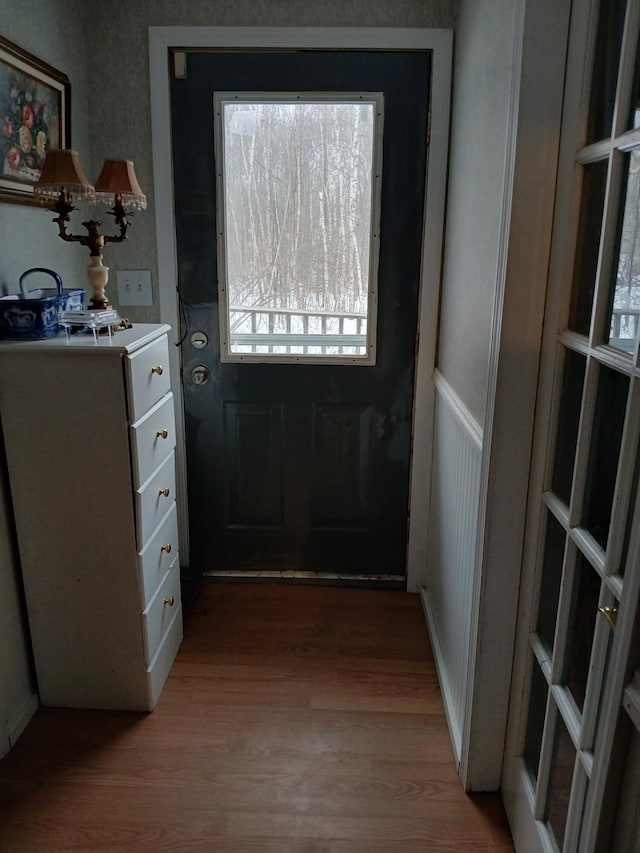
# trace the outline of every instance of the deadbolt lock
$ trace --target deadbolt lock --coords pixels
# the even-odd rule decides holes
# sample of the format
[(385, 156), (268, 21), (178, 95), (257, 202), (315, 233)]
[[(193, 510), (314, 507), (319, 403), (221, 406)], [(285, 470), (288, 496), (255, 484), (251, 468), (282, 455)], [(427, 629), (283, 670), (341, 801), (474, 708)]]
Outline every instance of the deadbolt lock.
[(204, 385), (208, 383), (210, 379), (210, 371), (205, 365), (199, 364), (192, 369), (191, 374), (191, 378), (194, 385)]
[(193, 347), (197, 349), (201, 349), (205, 348), (208, 344), (208, 336), (204, 332), (200, 331), (195, 331), (191, 336), (191, 343)]

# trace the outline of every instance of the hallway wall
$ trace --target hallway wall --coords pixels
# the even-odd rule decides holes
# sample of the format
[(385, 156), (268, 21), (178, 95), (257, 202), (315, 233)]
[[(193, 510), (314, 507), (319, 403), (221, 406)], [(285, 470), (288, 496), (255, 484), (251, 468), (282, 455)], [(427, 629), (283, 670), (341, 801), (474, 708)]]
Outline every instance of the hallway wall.
[[(149, 197), (149, 210), (136, 216), (126, 244), (108, 247), (104, 260), (111, 270), (109, 294), (117, 308), (115, 277), (116, 269), (151, 269), (154, 288), (154, 305), (149, 308), (128, 308), (126, 313), (135, 322), (159, 321), (155, 227), (152, 194), (153, 185), (149, 94), (148, 27), (161, 25), (230, 26), (454, 27), (457, 0), (398, 0), (391, 5), (385, 0), (351, 0), (339, 4), (326, 0), (304, 5), (291, 0), (238, 0), (233, 5), (217, 0), (156, 0), (152, 3), (132, 4), (123, 0), (109, 0), (88, 4), (82, 0), (22, 0), (18, 3), (0, 5), (0, 34), (67, 74), (72, 84), (72, 146), (79, 151), (87, 175), (94, 180), (105, 156), (133, 159), (141, 185)], [(0, 756), (15, 741), (38, 703), (32, 672), (28, 633), (23, 607), (19, 565), (13, 539), (13, 525), (8, 487), (0, 474), (0, 596), (3, 601), (3, 618), (0, 622)], [(19, 275), (27, 268), (40, 265), (57, 269), (65, 282), (86, 283), (86, 251), (58, 240), (50, 215), (30, 206), (0, 204), (0, 294), (17, 292)]]
[(454, 745), (461, 761), (472, 659), (474, 581), (478, 567), (480, 488), (494, 309), (499, 288), (500, 260), (505, 224), (504, 192), (510, 178), (506, 168), (509, 127), (509, 106), (514, 77), (515, 4), (506, 4), (498, 0), (461, 0), (455, 43), (454, 82), (448, 199), (441, 303), (439, 348), (437, 356), (433, 473), (429, 527), (429, 561), (425, 576), (426, 598), (431, 632)]
[(258, 27), (279, 26), (348, 27), (454, 27), (456, 0), (399, 0), (391, 4), (383, 0), (351, 0), (341, 3), (326, 0), (305, 4), (287, 0), (237, 0), (232, 4), (215, 0), (156, 0), (152, 3), (131, 4), (125, 0), (105, 0), (92, 6), (92, 26), (88, 34), (88, 46), (92, 59), (88, 72), (91, 89), (102, 93), (92, 109), (90, 129), (95, 169), (106, 155), (134, 159), (139, 180), (149, 199), (149, 209), (136, 217), (128, 244), (111, 248), (105, 255), (111, 269), (151, 269), (155, 304), (149, 308), (127, 308), (127, 315), (134, 321), (158, 322), (160, 316), (157, 283), (156, 236), (152, 197), (153, 183), (149, 89), (148, 26), (235, 26)]
[[(443, 637), (439, 666), (443, 687), (452, 684), (449, 714), (453, 732), (460, 733), (460, 776), (469, 790), (494, 790), (500, 787), (524, 540), (535, 405), (554, 205), (570, 0), (520, 0), (508, 6), (495, 0), (461, 3), (458, 31), (449, 215), (447, 226), (440, 347), (436, 383), (436, 425), (445, 409), (459, 433), (477, 449), (462, 455), (463, 442), (451, 442), (452, 429), (436, 433), (430, 538), (439, 544), (428, 566), (425, 596), (435, 645)], [(468, 505), (479, 481), (475, 514)]]
[[(23, 607), (23, 595), (13, 529), (11, 503), (2, 459), (0, 474), (0, 600), (3, 604), (0, 622), (0, 756), (14, 743), (37, 706), (38, 699), (31, 671), (30, 645)], [(72, 142), (85, 156), (88, 152), (87, 94), (83, 26), (85, 4), (80, 0), (74, 0), (53, 4), (47, 0), (23, 0), (19, 3), (0, 4), (0, 34), (69, 76), (72, 83)], [(60, 273), (66, 286), (75, 281), (85, 283), (88, 255), (78, 247), (67, 245), (57, 237), (56, 226), (51, 223), (52, 215), (32, 206), (0, 203), (0, 295), (17, 292), (20, 274), (31, 267), (40, 266), (52, 268)]]

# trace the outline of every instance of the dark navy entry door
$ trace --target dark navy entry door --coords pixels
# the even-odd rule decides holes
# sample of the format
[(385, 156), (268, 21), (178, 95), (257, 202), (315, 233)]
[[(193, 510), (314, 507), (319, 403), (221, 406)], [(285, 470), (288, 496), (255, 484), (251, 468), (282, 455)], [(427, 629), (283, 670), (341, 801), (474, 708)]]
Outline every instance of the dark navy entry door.
[[(266, 572), (293, 571), (348, 575), (405, 575), (415, 343), (419, 288), (428, 124), (430, 53), (414, 51), (303, 51), (205, 51), (186, 54), (186, 76), (171, 82), (172, 137), (181, 329), (192, 574), (220, 571)], [(375, 365), (221, 363), (216, 244), (216, 165), (214, 161), (214, 92), (383, 92), (384, 121), (377, 313), (377, 360)], [(211, 380), (201, 385), (191, 377), (199, 364), (209, 369)], [(201, 350), (193, 345), (192, 334), (203, 331), (209, 343)]]

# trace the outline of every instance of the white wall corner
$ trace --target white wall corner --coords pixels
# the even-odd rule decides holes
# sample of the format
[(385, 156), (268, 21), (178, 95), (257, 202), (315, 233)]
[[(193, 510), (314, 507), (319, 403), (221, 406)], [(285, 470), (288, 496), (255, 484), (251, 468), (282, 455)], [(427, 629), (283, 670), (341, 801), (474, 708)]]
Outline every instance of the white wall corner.
[(24, 698), (19, 707), (15, 708), (11, 717), (7, 722), (6, 730), (11, 747), (14, 746), (28, 724), (39, 708), (39, 698), (37, 692), (34, 691)]
[(6, 707), (5, 700), (7, 691), (0, 672), (0, 760), (13, 747), (39, 707), (39, 700), (37, 692), (33, 690), (23, 695), (18, 703), (14, 703), (11, 708)]
[(540, 352), (554, 202), (570, 6), (570, 0), (519, 0), (514, 30), (514, 72), (509, 124), (510, 154), (503, 209), (504, 223), (496, 298), (494, 334), (485, 433), (478, 562), (474, 599), (476, 624), (471, 651), (471, 667), (460, 776), (467, 790), (497, 790), (501, 783), (515, 637)]
[(482, 434), (480, 426), (442, 375), (436, 370), (435, 379), (436, 396), (432, 476), (432, 496), (427, 533), (429, 542), (428, 563), (421, 596), (457, 766), (462, 755), (462, 736), (466, 704), (469, 661), (468, 656), (471, 628), (470, 608), (476, 564), (477, 523), (480, 475), (482, 456)]

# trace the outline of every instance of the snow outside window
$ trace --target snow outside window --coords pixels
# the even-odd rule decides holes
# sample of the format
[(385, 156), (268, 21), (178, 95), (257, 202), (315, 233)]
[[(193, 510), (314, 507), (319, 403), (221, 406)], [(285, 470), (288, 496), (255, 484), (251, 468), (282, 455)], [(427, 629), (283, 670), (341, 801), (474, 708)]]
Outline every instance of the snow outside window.
[(375, 364), (375, 343), (383, 94), (285, 94), (217, 93), (214, 100), (218, 219), (218, 262), (222, 361), (310, 361)]

